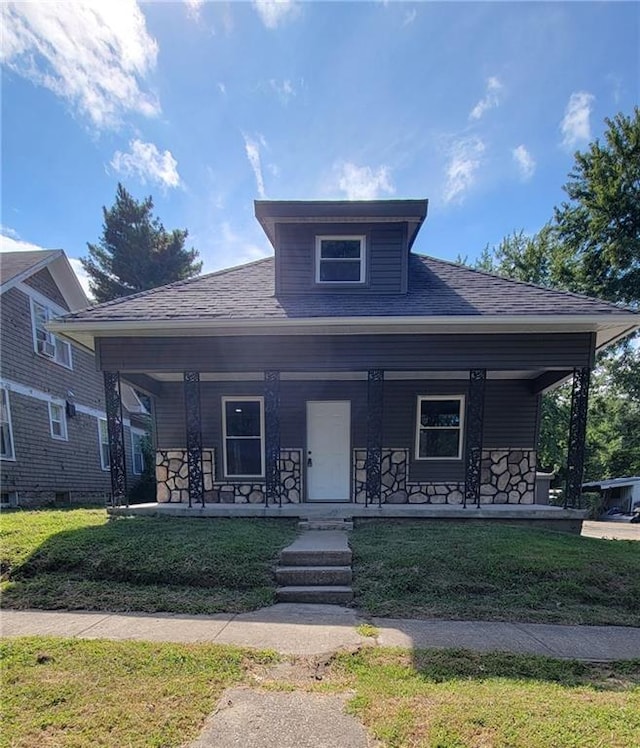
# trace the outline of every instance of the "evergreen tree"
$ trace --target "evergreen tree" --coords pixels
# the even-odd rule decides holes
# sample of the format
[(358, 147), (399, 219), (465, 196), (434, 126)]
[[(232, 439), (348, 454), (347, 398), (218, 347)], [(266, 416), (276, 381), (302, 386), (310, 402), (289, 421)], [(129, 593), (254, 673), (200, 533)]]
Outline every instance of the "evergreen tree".
[(121, 297), (176, 281), (193, 277), (201, 271), (202, 263), (197, 261), (199, 253), (194, 249), (184, 249), (188, 230), (167, 231), (158, 218), (153, 216), (153, 201), (151, 196), (137, 202), (119, 182), (115, 202), (111, 208), (103, 207), (103, 230), (98, 244), (88, 244), (88, 257), (81, 260), (83, 267), (89, 276), (91, 292), (98, 303)]

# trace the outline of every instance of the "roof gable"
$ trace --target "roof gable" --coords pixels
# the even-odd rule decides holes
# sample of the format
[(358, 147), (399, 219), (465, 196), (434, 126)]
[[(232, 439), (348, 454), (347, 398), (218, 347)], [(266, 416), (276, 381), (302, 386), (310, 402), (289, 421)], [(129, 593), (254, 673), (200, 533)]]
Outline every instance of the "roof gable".
[(35, 275), (46, 268), (57, 286), (69, 309), (74, 310), (84, 309), (89, 306), (89, 301), (63, 250), (44, 250), (34, 251), (0, 252), (0, 294)]

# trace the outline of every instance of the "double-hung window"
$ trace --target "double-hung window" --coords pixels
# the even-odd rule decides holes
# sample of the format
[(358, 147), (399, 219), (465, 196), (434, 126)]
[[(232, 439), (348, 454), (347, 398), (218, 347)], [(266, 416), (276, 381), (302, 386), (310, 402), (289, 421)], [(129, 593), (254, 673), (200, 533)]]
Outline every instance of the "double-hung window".
[(107, 419), (98, 418), (98, 430), (100, 453), (101, 469), (106, 471), (110, 469), (110, 458)]
[(320, 284), (364, 283), (366, 278), (365, 245), (365, 236), (316, 236), (316, 282)]
[(10, 408), (8, 391), (4, 389), (0, 389), (0, 457), (4, 459), (13, 460), (15, 459), (14, 447), (12, 429)]
[(131, 430), (133, 474), (140, 475), (144, 472), (144, 465), (143, 442), (144, 435)]
[(226, 477), (260, 477), (264, 475), (264, 406), (262, 398), (254, 397), (222, 397), (224, 452), (224, 464)]
[(464, 396), (419, 396), (417, 404), (416, 447), (416, 459), (420, 460), (435, 459), (461, 459), (462, 453), (464, 409)]
[(67, 431), (67, 426), (65, 409), (64, 405), (51, 402), (49, 402), (49, 410), (50, 428), (51, 438), (59, 440), (68, 440)]
[(46, 323), (54, 317), (52, 310), (48, 307), (41, 303), (31, 299), (33, 328), (34, 346), (36, 352), (41, 355), (54, 361), (59, 364), (68, 368), (72, 368), (71, 347), (69, 343), (62, 340), (46, 330)]

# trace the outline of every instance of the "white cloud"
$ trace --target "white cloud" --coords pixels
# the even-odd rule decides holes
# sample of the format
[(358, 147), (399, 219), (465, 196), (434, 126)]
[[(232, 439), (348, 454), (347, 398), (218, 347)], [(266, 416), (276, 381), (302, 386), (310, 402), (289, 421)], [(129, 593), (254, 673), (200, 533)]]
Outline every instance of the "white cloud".
[(296, 91), (291, 81), (287, 79), (282, 81), (279, 81), (275, 79), (270, 79), (269, 85), (283, 104), (287, 104), (290, 99), (296, 95)]
[(205, 0), (184, 0), (187, 7), (187, 14), (189, 18), (197, 22), (200, 20), (201, 14), (200, 16), (201, 10)]
[(275, 29), (283, 22), (296, 16), (299, 10), (298, 4), (292, 0), (253, 0), (253, 5), (265, 26), (270, 29)]
[(472, 187), (476, 180), (476, 173), (481, 165), (482, 155), (485, 150), (485, 144), (478, 138), (472, 137), (458, 140), (454, 142), (451, 151), (450, 158), (446, 173), (447, 178), (444, 193), (444, 199), (446, 203), (455, 201), (461, 202), (466, 192)]
[(485, 95), (479, 100), (470, 113), (469, 118), (473, 120), (478, 120), (489, 110), (497, 107), (501, 103), (504, 92), (504, 86), (497, 77), (490, 77), (487, 81)]
[(261, 199), (265, 199), (266, 195), (261, 164), (260, 149), (260, 143), (265, 147), (265, 140), (260, 134), (257, 141), (251, 138), (247, 135), (243, 134), (246, 154), (250, 165), (254, 173), (258, 195)]
[(99, 129), (118, 127), (125, 113), (134, 112), (149, 117), (159, 115), (160, 107), (156, 97), (144, 88), (145, 79), (155, 68), (158, 49), (157, 43), (147, 32), (144, 15), (134, 0), (111, 1), (89, 0), (42, 2), (3, 2), (0, 6), (0, 20), (4, 29), (0, 59), (8, 68), (37, 85), (43, 86), (71, 104), (73, 108)]
[[(18, 233), (10, 227), (0, 226), (0, 252), (33, 251), (44, 251), (46, 248), (20, 239)], [(92, 298), (89, 287), (89, 279), (81, 264), (79, 259), (67, 257), (86, 295), (90, 298)]]
[(222, 82), (217, 82), (217, 87), (220, 92), (223, 96), (226, 96), (227, 92), (226, 85)]
[(337, 188), (344, 193), (349, 200), (367, 200), (379, 198), (384, 194), (394, 194), (395, 188), (390, 177), (389, 167), (381, 166), (376, 169), (369, 166), (358, 166), (351, 162), (342, 162), (333, 167), (337, 173)]
[(417, 15), (417, 11), (414, 7), (412, 10), (406, 11), (403, 20), (402, 25), (403, 27), (412, 24), (416, 19)]
[(119, 174), (136, 177), (144, 184), (148, 183), (157, 184), (164, 188), (177, 188), (181, 182), (177, 169), (177, 162), (170, 151), (166, 150), (161, 153), (155, 145), (136, 139), (130, 142), (130, 152), (116, 151), (110, 163), (111, 167)]
[(521, 177), (526, 181), (532, 177), (536, 169), (536, 162), (525, 146), (521, 144), (512, 150), (512, 156), (518, 167)]
[(567, 104), (564, 117), (561, 123), (561, 130), (563, 137), (562, 143), (564, 147), (571, 148), (580, 142), (587, 142), (591, 139), (590, 116), (595, 98), (592, 94), (583, 91), (572, 93)]

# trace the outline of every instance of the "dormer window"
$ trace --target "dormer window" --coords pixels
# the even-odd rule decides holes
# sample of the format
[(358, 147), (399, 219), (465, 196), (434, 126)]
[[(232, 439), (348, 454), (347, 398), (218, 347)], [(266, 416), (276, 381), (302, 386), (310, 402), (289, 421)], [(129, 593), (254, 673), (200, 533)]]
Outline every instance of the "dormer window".
[(366, 278), (365, 271), (365, 236), (316, 236), (316, 282), (320, 284), (364, 283)]

